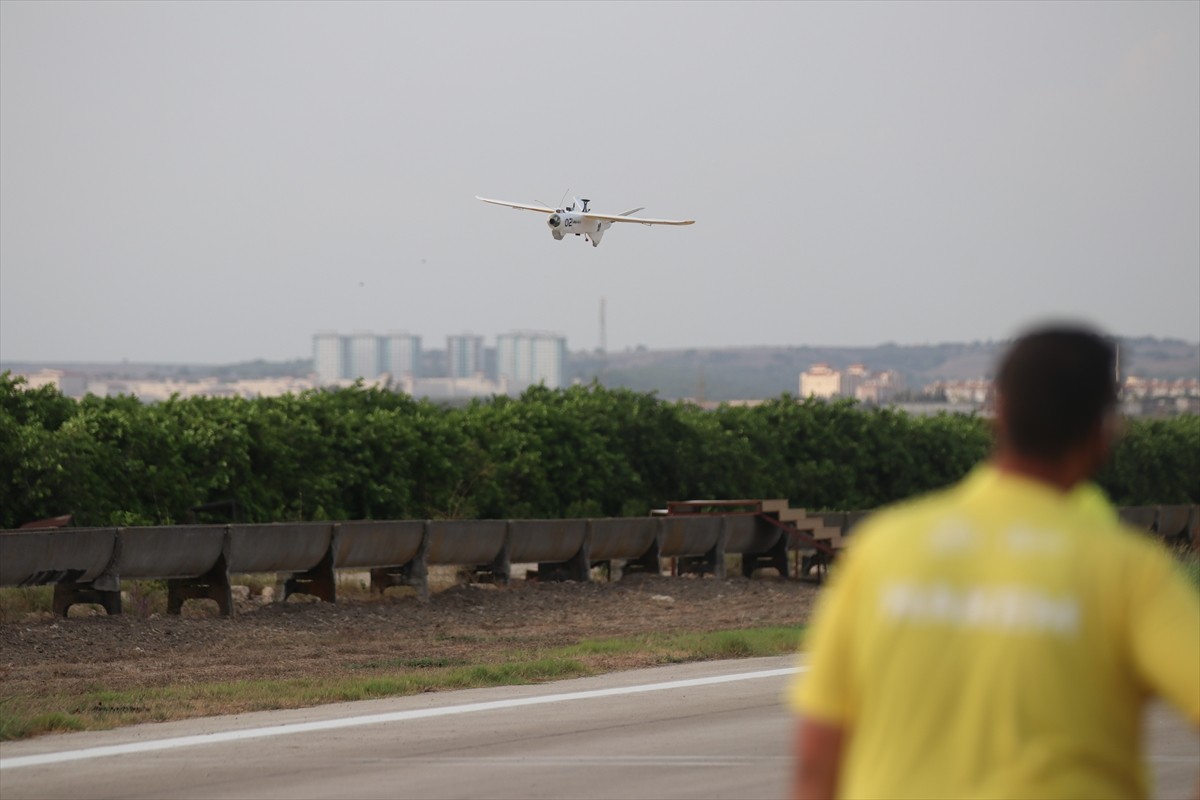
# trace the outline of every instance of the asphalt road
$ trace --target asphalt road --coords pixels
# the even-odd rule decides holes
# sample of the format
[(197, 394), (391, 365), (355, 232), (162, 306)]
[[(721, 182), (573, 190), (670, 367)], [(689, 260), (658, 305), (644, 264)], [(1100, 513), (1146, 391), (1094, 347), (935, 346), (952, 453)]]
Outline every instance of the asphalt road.
[[(682, 665), (524, 687), (506, 687), (142, 726), (106, 732), (59, 735), (0, 745), (0, 794), (6, 800), (25, 798), (314, 798), (781, 798), (787, 793), (791, 720), (779, 697), (795, 663), (790, 657)], [(1200, 769), (1200, 738), (1165, 710), (1157, 707), (1149, 718), (1150, 762), (1162, 797), (1187, 797)]]

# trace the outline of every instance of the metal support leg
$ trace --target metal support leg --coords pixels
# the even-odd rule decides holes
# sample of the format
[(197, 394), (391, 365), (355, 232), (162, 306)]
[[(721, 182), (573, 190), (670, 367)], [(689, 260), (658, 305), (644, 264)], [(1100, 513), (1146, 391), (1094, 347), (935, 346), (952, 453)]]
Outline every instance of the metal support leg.
[(167, 613), (178, 616), (185, 601), (189, 599), (210, 599), (216, 602), (222, 616), (232, 616), (233, 612), (232, 594), (226, 557), (223, 551), (212, 569), (203, 575), (196, 578), (168, 579), (168, 600)]

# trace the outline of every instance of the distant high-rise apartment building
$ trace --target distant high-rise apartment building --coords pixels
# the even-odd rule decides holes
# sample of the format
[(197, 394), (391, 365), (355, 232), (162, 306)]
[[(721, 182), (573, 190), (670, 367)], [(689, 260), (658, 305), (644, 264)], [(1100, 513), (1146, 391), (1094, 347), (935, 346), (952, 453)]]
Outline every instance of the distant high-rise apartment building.
[(485, 372), (483, 337), (470, 334), (452, 335), (447, 337), (448, 368), (448, 377), (455, 378), (467, 378), (476, 376)]
[(418, 377), (420, 370), (419, 366), (421, 346), (421, 338), (404, 332), (392, 332), (380, 338), (381, 345), (380, 358), (380, 372), (387, 372), (395, 383), (407, 377)]
[(380, 344), (379, 337), (369, 332), (357, 332), (347, 338), (349, 342), (347, 352), (348, 361), (345, 378), (373, 378), (381, 373)]
[(497, 336), (497, 371), (499, 380), (507, 383), (509, 390), (519, 392), (532, 385), (543, 384), (549, 388), (560, 388), (564, 385), (566, 341), (564, 336), (557, 334), (530, 332), (514, 332)]
[(483, 373), (485, 377), (494, 380), (498, 379), (497, 358), (497, 347), (485, 347), (483, 353)]
[(325, 384), (334, 382), (344, 377), (343, 370), (346, 362), (344, 350), (344, 337), (337, 333), (325, 331), (315, 334), (313, 338), (313, 350), (314, 370), (320, 383)]
[(391, 333), (382, 336), (369, 332), (357, 332), (351, 335), (345, 335), (334, 332), (320, 332), (313, 336), (314, 370), (321, 385), (360, 378), (372, 380), (386, 373), (396, 383), (419, 376), (421, 337), (404, 333)]

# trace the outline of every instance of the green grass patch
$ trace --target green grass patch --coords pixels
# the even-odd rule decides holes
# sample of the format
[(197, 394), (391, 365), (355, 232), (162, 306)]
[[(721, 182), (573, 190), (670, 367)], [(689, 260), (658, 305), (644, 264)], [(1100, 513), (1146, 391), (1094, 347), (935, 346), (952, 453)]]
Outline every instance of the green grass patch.
[[(72, 696), (9, 697), (0, 702), (0, 740), (18, 739), (54, 731), (102, 729), (143, 722), (300, 707), (330, 703), (409, 695), (424, 692), (534, 683), (586, 676), (619, 669), (706, 660), (791, 654), (798, 650), (801, 627), (773, 628), (677, 634), (650, 634), (621, 638), (588, 640), (542, 651), (512, 650), (480, 656), (487, 663), (470, 663), (461, 657), (437, 656), (389, 659), (348, 666), (341, 676), (176, 685), (117, 691), (95, 684)], [(377, 674), (362, 675), (365, 668)]]
[(403, 669), (431, 669), (447, 667), (462, 666), (468, 663), (467, 659), (456, 657), (420, 657), (416, 658), (402, 658), (378, 660), (351, 665), (351, 669), (388, 669), (392, 668)]
[[(87, 728), (85, 720), (77, 716), (58, 712), (52, 712), (44, 714), (40, 714), (30, 719), (20, 721), (16, 732), (20, 738), (55, 732), (83, 731)], [(0, 721), (0, 732), (8, 734), (8, 726), (4, 721)]]
[(625, 654), (658, 654), (662, 663), (783, 655), (798, 651), (803, 627), (768, 627), (741, 630), (675, 634), (648, 634), (636, 637), (595, 640), (588, 640), (551, 651), (558, 655), (581, 658), (600, 656), (617, 656)]
[(30, 613), (48, 613), (53, 611), (53, 585), (44, 585), (43, 586), (15, 587), (0, 589), (0, 622), (9, 622), (18, 620)]

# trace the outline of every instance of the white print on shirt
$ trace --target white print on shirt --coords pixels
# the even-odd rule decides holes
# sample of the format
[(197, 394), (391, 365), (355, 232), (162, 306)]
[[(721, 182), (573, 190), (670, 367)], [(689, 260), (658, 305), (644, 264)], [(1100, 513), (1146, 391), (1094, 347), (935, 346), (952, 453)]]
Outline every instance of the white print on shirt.
[(951, 556), (963, 554), (976, 549), (979, 543), (977, 533), (967, 521), (959, 519), (947, 519), (929, 533), (928, 546), (930, 553), (934, 555)]
[(1025, 555), (1050, 555), (1064, 552), (1066, 547), (1066, 541), (1063, 534), (1058, 531), (1020, 526), (1015, 526), (1007, 531), (1005, 535), (1010, 552)]
[(1012, 584), (990, 586), (954, 587), (944, 583), (920, 584), (908, 582), (892, 582), (884, 586), (880, 598), (880, 609), (885, 617), (897, 621), (1016, 633), (1049, 633), (1059, 635), (1072, 635), (1078, 631), (1080, 619), (1079, 601), (1073, 597), (1055, 597), (1033, 588)]
[[(1015, 555), (1032, 555), (1036, 556), (1060, 554), (1066, 551), (1067, 542), (1062, 532), (1019, 523), (1003, 532), (1002, 540), (1009, 552)], [(973, 526), (965, 520), (953, 518), (944, 521), (930, 531), (927, 538), (927, 548), (931, 555), (948, 556), (960, 555), (976, 550), (982, 543), (980, 536)]]

